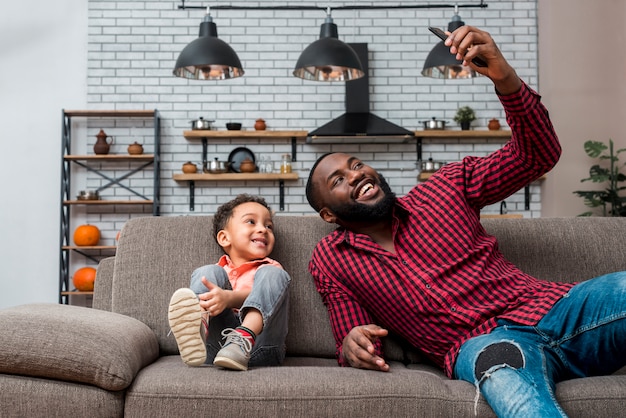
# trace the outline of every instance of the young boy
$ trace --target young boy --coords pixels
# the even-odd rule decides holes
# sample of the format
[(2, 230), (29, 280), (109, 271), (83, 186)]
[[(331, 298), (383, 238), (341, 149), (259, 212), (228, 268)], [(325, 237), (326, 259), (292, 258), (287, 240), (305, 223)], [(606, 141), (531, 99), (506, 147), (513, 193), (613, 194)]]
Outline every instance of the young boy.
[[(285, 354), (284, 342), (287, 334), (289, 276), (278, 262), (268, 257), (273, 249), (275, 241), (271, 210), (263, 198), (243, 194), (219, 207), (213, 219), (213, 232), (216, 240), (225, 253), (216, 264), (203, 266), (195, 270), (192, 275), (190, 288), (178, 289), (171, 298), (168, 314), (169, 323), (176, 340), (182, 360), (189, 366), (198, 366), (212, 361), (214, 365), (233, 370), (247, 370), (249, 366), (272, 366), (282, 364)], [(224, 345), (220, 344), (221, 337), (225, 338)]]

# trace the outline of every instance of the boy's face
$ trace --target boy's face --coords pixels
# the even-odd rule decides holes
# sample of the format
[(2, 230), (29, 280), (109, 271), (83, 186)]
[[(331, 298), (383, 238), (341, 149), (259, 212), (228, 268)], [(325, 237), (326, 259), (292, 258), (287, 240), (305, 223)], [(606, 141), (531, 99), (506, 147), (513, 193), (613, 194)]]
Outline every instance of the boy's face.
[(255, 202), (247, 202), (235, 207), (232, 215), (224, 229), (218, 232), (217, 236), (218, 242), (229, 256), (234, 264), (238, 266), (246, 262), (267, 257), (272, 252), (275, 241), (271, 216), (267, 208), (260, 204)]

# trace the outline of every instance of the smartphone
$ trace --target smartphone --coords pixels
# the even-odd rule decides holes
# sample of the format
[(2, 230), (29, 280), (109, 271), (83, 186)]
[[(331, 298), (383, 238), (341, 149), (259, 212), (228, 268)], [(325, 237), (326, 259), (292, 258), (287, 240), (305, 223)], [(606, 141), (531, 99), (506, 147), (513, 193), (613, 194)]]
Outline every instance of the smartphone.
[[(433, 27), (429, 26), (428, 28), (429, 30), (443, 41), (447, 40), (447, 36), (444, 31), (436, 27)], [(472, 63), (479, 67), (487, 67), (487, 65), (481, 58), (477, 57), (473, 59), (472, 58)]]

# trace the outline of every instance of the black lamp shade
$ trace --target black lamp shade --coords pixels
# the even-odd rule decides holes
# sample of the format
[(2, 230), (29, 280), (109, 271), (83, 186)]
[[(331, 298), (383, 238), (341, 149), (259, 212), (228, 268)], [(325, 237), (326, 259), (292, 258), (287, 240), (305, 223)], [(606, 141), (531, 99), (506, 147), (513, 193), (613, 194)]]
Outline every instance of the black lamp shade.
[(228, 44), (217, 37), (217, 31), (215, 23), (213, 23), (211, 18), (208, 14), (200, 25), (200, 32), (199, 37), (190, 43), (183, 49), (178, 58), (173, 72), (175, 76), (192, 79), (217, 80), (239, 77), (243, 75), (244, 73), (241, 63), (236, 53)]
[[(422, 75), (428, 77), (444, 79), (465, 79), (475, 77), (477, 73), (471, 67), (463, 65), (462, 61), (458, 60), (450, 52), (449, 48), (445, 46), (443, 40), (436, 44), (427, 57), (422, 71)], [(464, 25), (464, 23), (458, 14), (455, 14), (448, 25), (448, 31), (451, 32)]]
[(438, 42), (427, 57), (421, 74), (427, 77), (446, 79), (458, 79), (471, 78), (475, 76), (475, 72), (468, 66), (464, 66), (461, 61), (457, 60), (450, 52), (449, 47), (445, 46), (443, 41)]
[(364, 75), (361, 63), (355, 51), (348, 45), (338, 39), (337, 32), (337, 27), (328, 17), (326, 21), (322, 26), (319, 39), (308, 46), (301, 54), (297, 62), (293, 75), (307, 80), (320, 81), (347, 81), (357, 79)]

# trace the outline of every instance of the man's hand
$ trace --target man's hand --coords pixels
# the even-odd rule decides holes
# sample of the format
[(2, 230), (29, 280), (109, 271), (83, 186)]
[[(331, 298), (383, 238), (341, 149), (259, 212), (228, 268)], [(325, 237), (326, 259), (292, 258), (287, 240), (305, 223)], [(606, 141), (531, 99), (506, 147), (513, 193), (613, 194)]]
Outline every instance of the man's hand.
[[(450, 52), (456, 55), (457, 60), (463, 60), (464, 64), (469, 66), (479, 73), (488, 77), (493, 81), (496, 88), (499, 93), (505, 95), (517, 92), (521, 86), (521, 81), (514, 70), (505, 59), (489, 33), (483, 31), (471, 26), (461, 26), (449, 35), (448, 39), (444, 42), (446, 46), (450, 47)], [(472, 63), (472, 58), (480, 57), (488, 65), (485, 67), (479, 67)]]
[(389, 366), (383, 358), (375, 354), (375, 348), (373, 343), (380, 338), (387, 336), (388, 331), (374, 324), (354, 327), (345, 337), (342, 344), (342, 353), (344, 358), (351, 367), (383, 371), (389, 371)]

